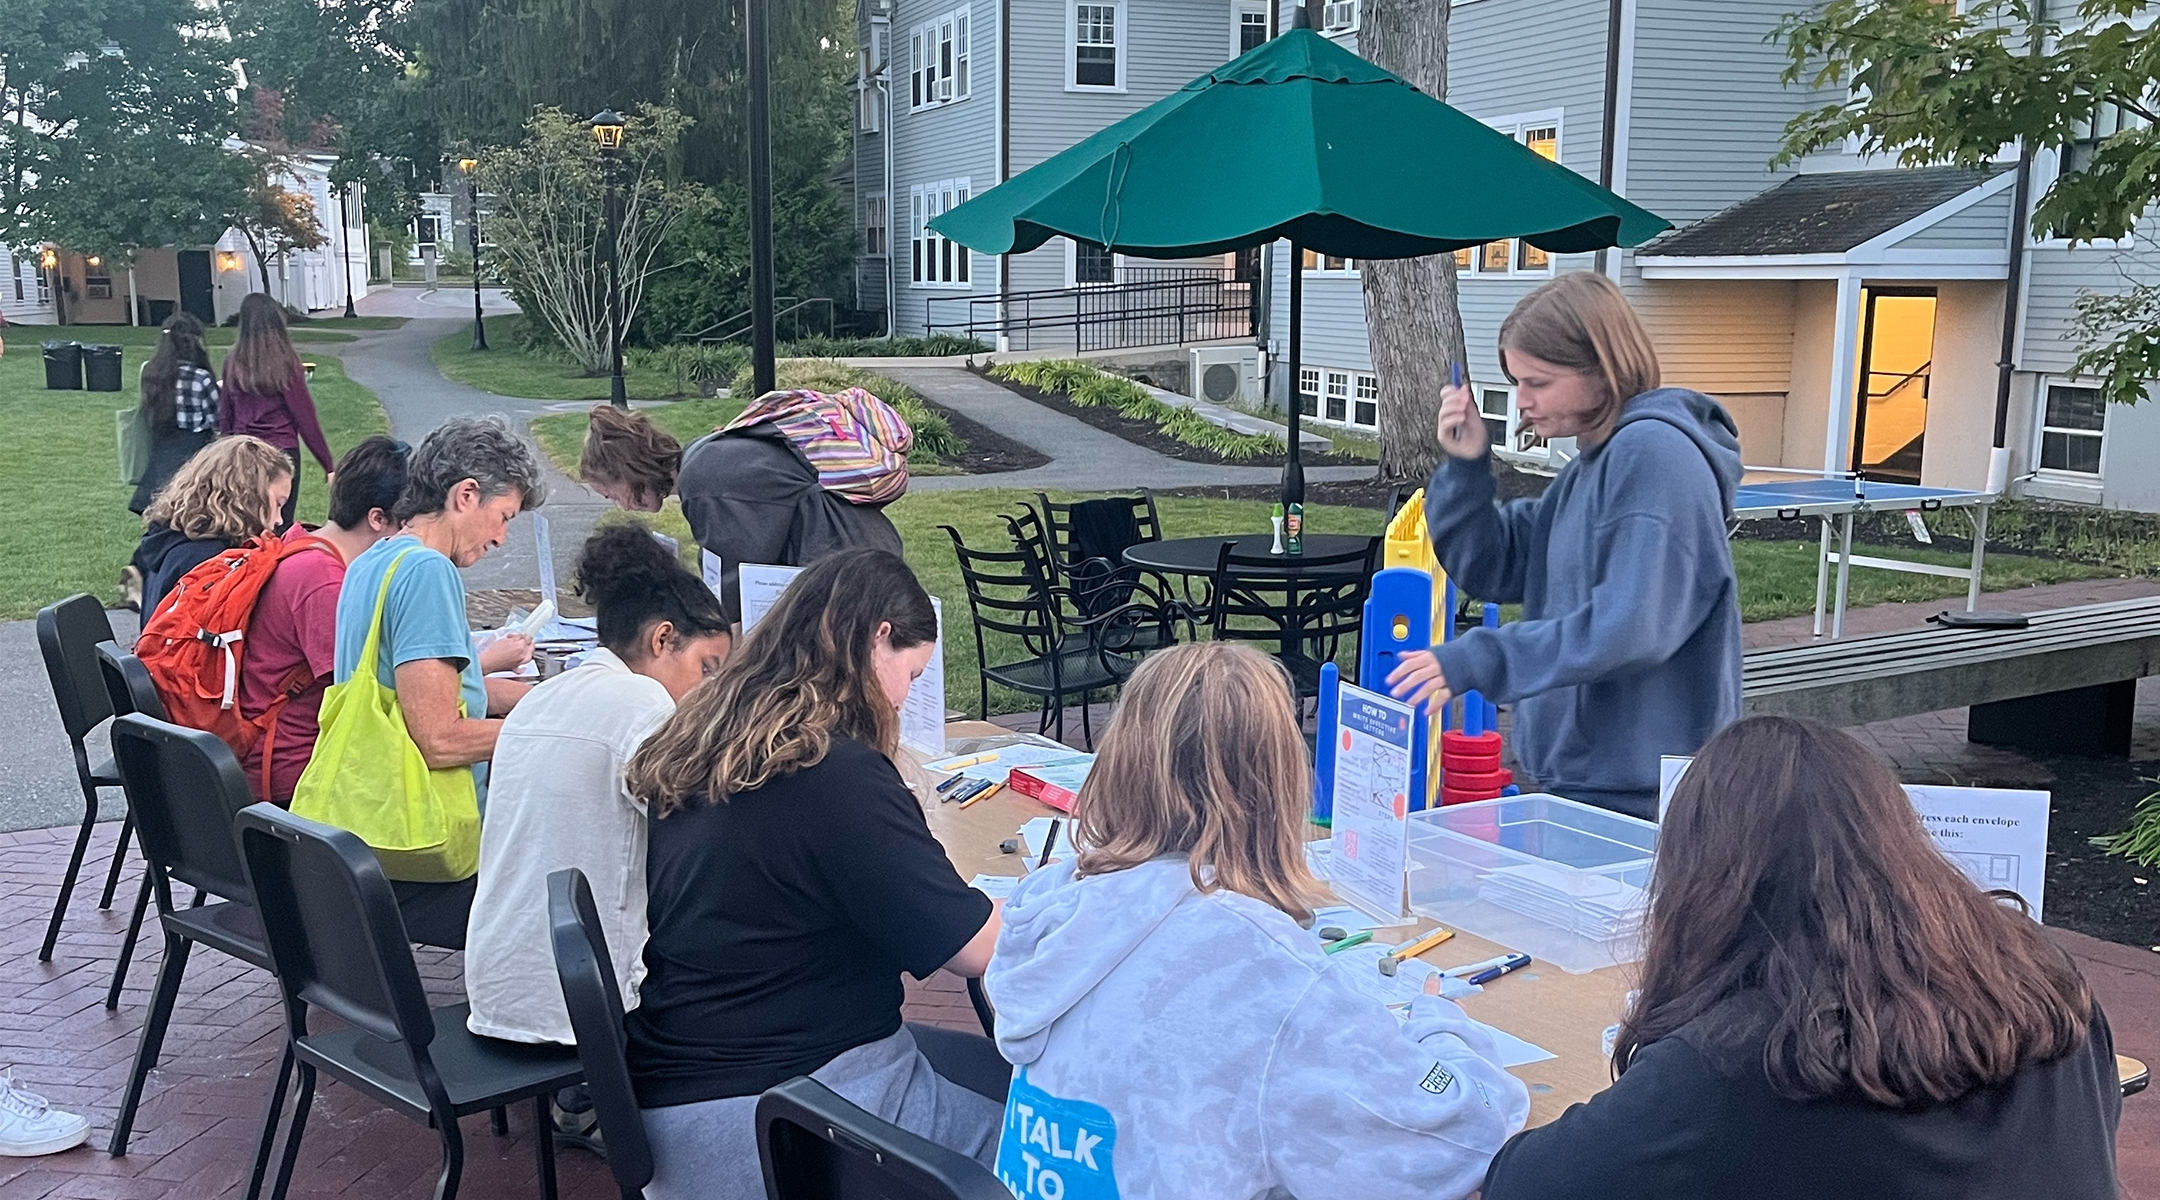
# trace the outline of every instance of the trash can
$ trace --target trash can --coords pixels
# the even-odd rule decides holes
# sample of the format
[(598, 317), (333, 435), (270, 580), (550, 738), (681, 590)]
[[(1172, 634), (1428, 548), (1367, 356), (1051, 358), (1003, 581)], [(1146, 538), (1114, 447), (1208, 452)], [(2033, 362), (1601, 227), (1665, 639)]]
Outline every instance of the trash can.
[(81, 390), (83, 386), (80, 343), (71, 341), (44, 341), (42, 345), (47, 390)]
[(122, 369), (123, 347), (110, 344), (86, 344), (81, 347), (84, 380), (87, 390), (95, 392), (117, 392), (122, 390)]

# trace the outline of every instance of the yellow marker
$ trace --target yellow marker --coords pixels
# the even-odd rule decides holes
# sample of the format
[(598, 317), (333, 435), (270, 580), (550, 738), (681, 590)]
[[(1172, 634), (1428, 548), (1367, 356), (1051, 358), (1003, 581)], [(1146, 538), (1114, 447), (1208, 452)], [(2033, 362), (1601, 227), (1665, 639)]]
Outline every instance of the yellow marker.
[(953, 773), (968, 767), (978, 765), (995, 760), (999, 757), (998, 753), (992, 752), (961, 760), (949, 762), (930, 768), (943, 773)]
[(1006, 784), (1000, 783), (993, 783), (964, 801), (959, 806), (962, 811), (1004, 788)]
[(1392, 953), (1391, 957), (1399, 961), (1403, 961), (1414, 958), (1452, 938), (1455, 934), (1453, 930), (1443, 927), (1436, 927), (1433, 931)]

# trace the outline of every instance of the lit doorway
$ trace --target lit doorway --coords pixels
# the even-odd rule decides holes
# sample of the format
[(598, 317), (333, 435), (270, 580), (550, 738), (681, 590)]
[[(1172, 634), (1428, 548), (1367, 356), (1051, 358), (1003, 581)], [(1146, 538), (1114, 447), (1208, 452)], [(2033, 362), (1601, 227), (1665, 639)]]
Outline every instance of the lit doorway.
[(1863, 290), (1863, 329), (1859, 354), (1859, 396), (1855, 407), (1851, 470), (1867, 478), (1917, 484), (1921, 478), (1937, 300), (1933, 288), (1870, 288)]

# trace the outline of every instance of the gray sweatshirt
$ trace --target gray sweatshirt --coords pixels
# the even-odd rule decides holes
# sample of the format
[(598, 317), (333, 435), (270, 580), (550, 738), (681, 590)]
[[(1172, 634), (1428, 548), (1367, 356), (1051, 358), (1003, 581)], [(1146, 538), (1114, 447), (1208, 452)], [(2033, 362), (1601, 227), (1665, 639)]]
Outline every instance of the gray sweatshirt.
[(1539, 785), (1557, 794), (1654, 819), (1660, 755), (1688, 755), (1741, 713), (1741, 618), (1726, 526), (1742, 469), (1735, 422), (1713, 398), (1685, 389), (1663, 388), (1629, 399), (1610, 438), (1565, 467), (1542, 496), (1497, 506), (1489, 458), (1444, 460), (1427, 487), (1427, 523), (1439, 561), (1467, 596), (1523, 606), (1522, 619), (1490, 630), (1477, 627), (1434, 649), (1450, 689), (1514, 705), (1511, 739), (1517, 758)]
[(1387, 1196), (1458, 1200), (1478, 1188), (1492, 1154), (1527, 1119), (1528, 1090), (1504, 1070), (1491, 1032), (1446, 1000), (1420, 996), (1406, 1025), (1342, 974), (1359, 966), (1326, 956), (1314, 935), (1268, 904), (1231, 892), (1199, 893), (1184, 857), (1172, 855), (1128, 869), (1076, 879), (1070, 860), (1036, 872), (1020, 883), (1004, 907), (1002, 930), (984, 984), (997, 1013), (998, 1048), (1015, 1067), (999, 1149), (998, 1172), (1019, 1200), (1366, 1200)]

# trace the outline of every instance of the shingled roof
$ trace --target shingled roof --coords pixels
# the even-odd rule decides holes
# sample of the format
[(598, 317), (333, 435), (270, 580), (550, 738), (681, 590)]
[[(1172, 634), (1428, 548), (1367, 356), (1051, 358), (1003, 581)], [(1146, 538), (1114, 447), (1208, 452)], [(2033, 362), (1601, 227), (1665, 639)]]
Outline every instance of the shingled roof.
[(1988, 169), (1951, 166), (1796, 175), (1769, 189), (1699, 221), (1667, 233), (1644, 246), (1639, 253), (1645, 257), (1751, 256), (1844, 253), (1978, 186), (1992, 174)]

